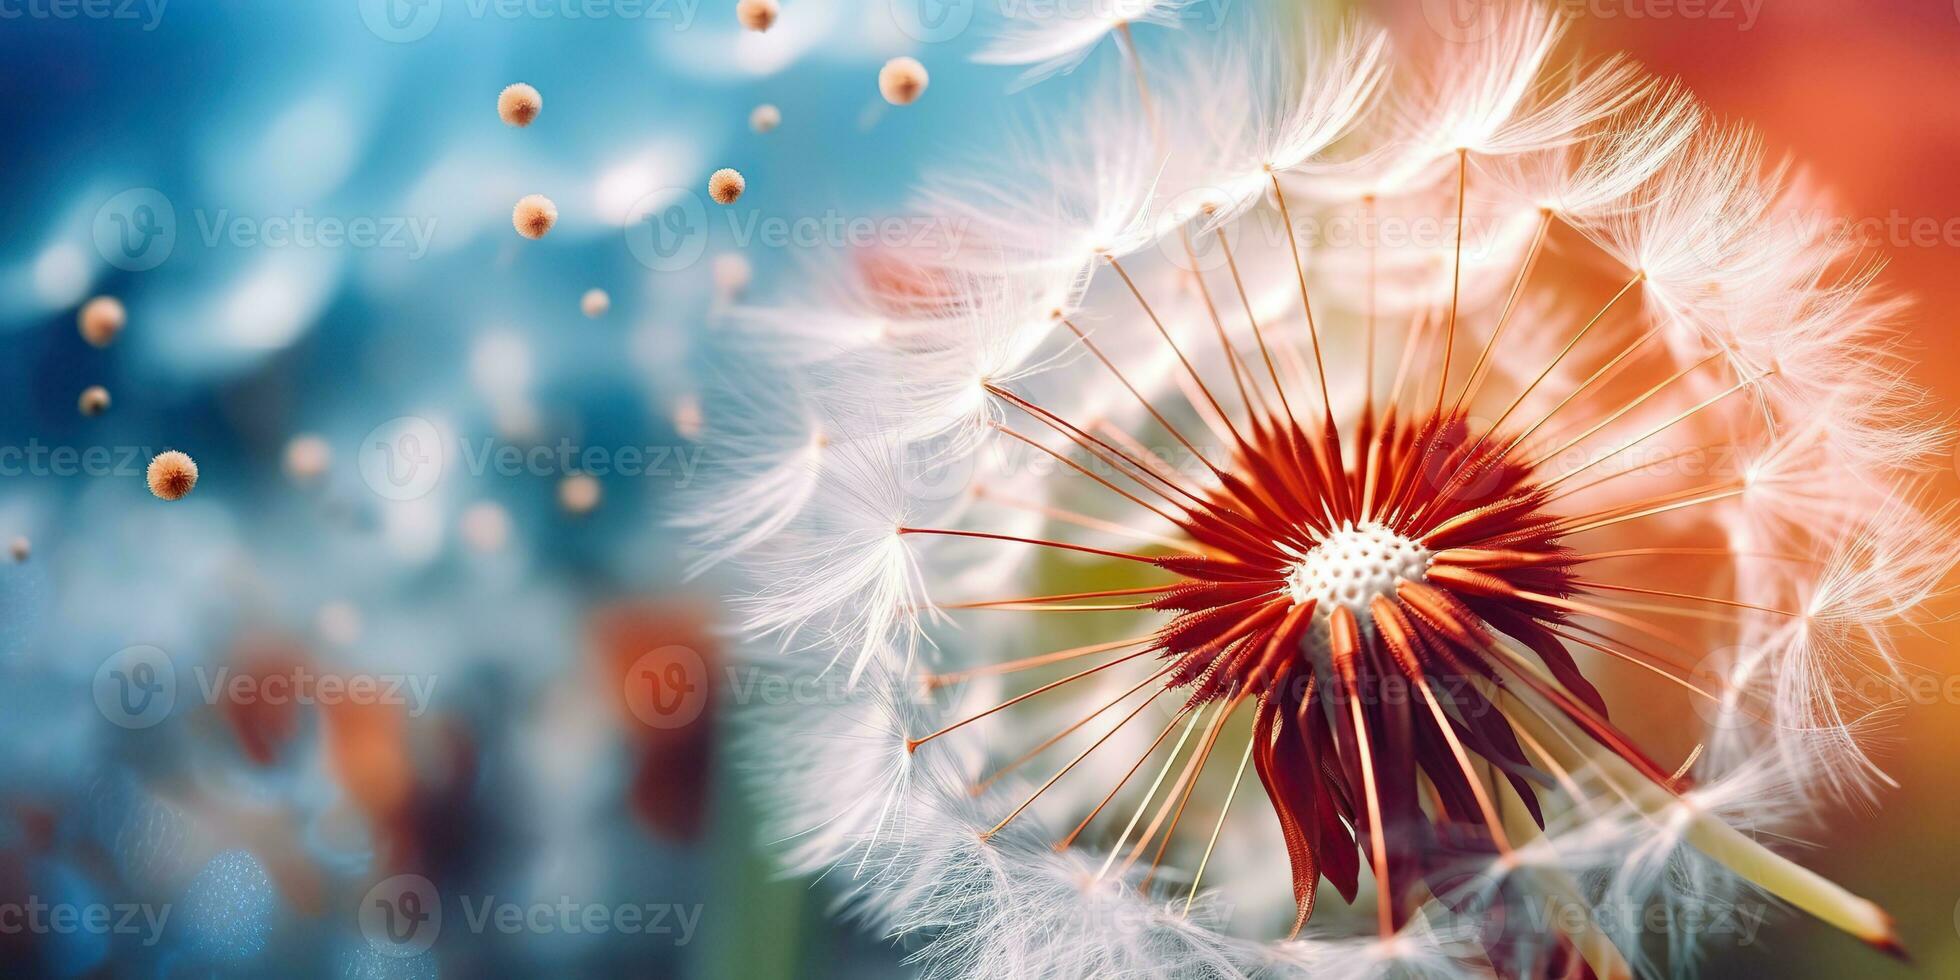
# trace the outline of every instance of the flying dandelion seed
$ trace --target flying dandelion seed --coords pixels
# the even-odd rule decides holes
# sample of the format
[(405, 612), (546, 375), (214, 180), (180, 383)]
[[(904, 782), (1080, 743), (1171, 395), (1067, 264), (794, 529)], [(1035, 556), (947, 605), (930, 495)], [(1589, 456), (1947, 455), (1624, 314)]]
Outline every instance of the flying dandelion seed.
[(193, 459), (181, 451), (169, 450), (155, 456), (147, 467), (146, 478), (148, 487), (155, 496), (166, 501), (178, 500), (189, 494), (196, 485), (199, 475), (198, 468)]
[(310, 484), (324, 476), (331, 466), (333, 455), (330, 444), (321, 436), (314, 434), (301, 434), (289, 440), (283, 451), (282, 465), (287, 477), (296, 484)]
[[(460, 517), (459, 525), (462, 538), (471, 550), (479, 554), (493, 554), (503, 550), (509, 538), (510, 520), (507, 511), (493, 501), (479, 501), (466, 509)], [(564, 492), (561, 486), (561, 499)]]
[(929, 81), (927, 71), (919, 61), (910, 57), (902, 56), (891, 59), (883, 65), (878, 74), (878, 85), (880, 93), (887, 102), (896, 106), (910, 105), (924, 93)]
[(9, 547), (9, 554), (16, 563), (25, 562), (31, 555), (31, 543), (27, 537), (16, 537), (11, 540)]
[(746, 257), (738, 253), (731, 252), (719, 254), (715, 257), (712, 268), (713, 280), (720, 295), (728, 300), (737, 297), (750, 285), (753, 278), (752, 266)]
[(321, 605), (315, 615), (315, 629), (322, 639), (333, 646), (348, 647), (360, 641), (364, 627), (364, 620), (358, 607), (344, 600), (334, 600)]
[(109, 392), (103, 386), (96, 385), (85, 388), (78, 397), (78, 408), (81, 414), (86, 417), (92, 417), (100, 415), (108, 410), (111, 402)]
[[(1897, 311), (1843, 245), (1781, 216), (1815, 206), (1743, 129), (1710, 123), (1690, 96), (1620, 60), (1557, 60), (1564, 20), (1548, 7), (1513, 2), (1485, 9), (1487, 36), (1390, 57), (1380, 32), (1356, 26), (1157, 64), (1116, 33), (1131, 79), (1009, 160), (987, 158), (926, 194), (927, 209), (986, 243), (954, 260), (857, 256), (846, 303), (740, 314), (780, 340), (786, 366), (734, 391), (707, 428), (750, 450), (689, 518), (709, 559), (738, 556), (756, 587), (736, 602), (750, 631), (850, 669), (859, 694), (819, 717), (784, 715), (762, 758), (799, 869), (845, 865), (869, 918), (921, 937), (928, 970), (960, 975), (1213, 974), (1615, 976), (1662, 974), (1693, 959), (1698, 936), (1673, 923), (1661, 943), (1609, 910), (1705, 908), (1757, 890), (1887, 952), (1899, 944), (1881, 908), (1779, 855), (1755, 836), (1879, 777), (1852, 727), (1892, 669), (1889, 631), (1911, 623), (1956, 559), (1946, 516), (1919, 508), (1912, 475), (1943, 443), (1878, 325)], [(1291, 927), (1265, 938), (1230, 932), (1211, 909), (1252, 899), (1281, 851)], [(1322, 923), (1322, 882), (1353, 910)], [(1694, 734), (1654, 722), (1677, 715), (1711, 720)], [(1248, 118), (1219, 126), (1213, 107), (1246, 105)], [(1379, 235), (1312, 236), (1344, 221)]]
[(711, 174), (708, 183), (708, 191), (711, 199), (724, 206), (733, 204), (740, 198), (747, 186), (743, 175), (733, 168), (722, 168)]
[(538, 90), (529, 84), (515, 83), (506, 87), (500, 92), (497, 105), (499, 117), (508, 125), (521, 128), (529, 126), (541, 112), (542, 98)]
[(88, 301), (81, 309), (78, 315), (79, 332), (86, 342), (98, 348), (105, 348), (111, 345), (126, 325), (127, 317), (125, 308), (119, 299), (111, 296), (98, 296)]
[(780, 6), (777, 0), (739, 0), (736, 7), (736, 13), (739, 23), (748, 30), (758, 32), (766, 32), (774, 25), (780, 13)]
[(575, 473), (562, 478), (558, 488), (558, 501), (562, 510), (568, 515), (583, 516), (595, 510), (601, 500), (602, 488), (598, 480), (589, 474)]
[(781, 124), (781, 112), (775, 105), (766, 103), (757, 106), (753, 109), (749, 117), (749, 124), (752, 131), (758, 134), (766, 134), (772, 132)]
[(595, 288), (589, 290), (581, 296), (580, 309), (587, 318), (596, 319), (602, 317), (610, 310), (611, 304), (609, 294), (604, 290)]
[(671, 420), (677, 434), (691, 441), (698, 441), (702, 435), (704, 421), (700, 401), (695, 395), (681, 395), (674, 399), (671, 411)]
[(555, 224), (558, 218), (557, 206), (547, 197), (538, 193), (519, 199), (513, 211), (513, 224), (517, 232), (525, 238), (534, 240), (542, 238)]

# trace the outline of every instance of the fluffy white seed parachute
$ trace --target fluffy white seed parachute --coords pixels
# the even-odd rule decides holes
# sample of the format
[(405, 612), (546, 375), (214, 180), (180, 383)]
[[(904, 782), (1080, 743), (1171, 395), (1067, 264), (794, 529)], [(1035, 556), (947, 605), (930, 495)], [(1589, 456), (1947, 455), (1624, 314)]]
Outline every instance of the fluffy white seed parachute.
[[(1774, 910), (1897, 950), (1884, 912), (1773, 850), (1844, 798), (1868, 797), (1887, 781), (1865, 743), (1914, 676), (1893, 635), (1925, 620), (1955, 562), (1951, 514), (1925, 503), (1915, 475), (1947, 442), (1905, 373), (1904, 305), (1828, 222), (1828, 198), (1740, 126), (1713, 120), (1687, 92), (1620, 59), (1577, 61), (1550, 5), (1485, 3), (1463, 37), (1406, 39), (1301, 15), (1222, 32), (1136, 30), (1185, 19), (1194, 4), (1127, 0), (1085, 19), (1029, 14), (1009, 24), (978, 59), (1029, 66), (1024, 81), (1082, 68), (1078, 111), (987, 134), (913, 198), (940, 241), (813, 262), (786, 304), (729, 310), (718, 395), (703, 402), (711, 479), (687, 516), (704, 567), (733, 564), (755, 664), (823, 694), (750, 713), (758, 787), (795, 871), (829, 874), (851, 915), (902, 941), (928, 976), (1544, 976), (1588, 968), (1601, 978), (1674, 974)], [(1353, 512), (1420, 529), (1424, 563), (1330, 611), (1285, 586)], [(1361, 670), (1413, 677), (1412, 700), (1361, 697)], [(1503, 473), (1501, 459), (1530, 495), (1451, 509)], [(1448, 658), (1473, 662), (1451, 691), (1426, 671)], [(1264, 586), (1242, 554), (1291, 555)], [(1282, 737), (1318, 747), (1318, 763), (1280, 755)], [(1385, 796), (1383, 776), (1407, 775), (1408, 797)], [(1380, 826), (1393, 806), (1416, 826)]]

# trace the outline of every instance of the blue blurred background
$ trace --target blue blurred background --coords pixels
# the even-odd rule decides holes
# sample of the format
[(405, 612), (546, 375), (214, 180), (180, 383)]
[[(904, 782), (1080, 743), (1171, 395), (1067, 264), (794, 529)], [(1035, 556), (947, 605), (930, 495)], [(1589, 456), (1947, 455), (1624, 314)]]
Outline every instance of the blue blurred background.
[[(711, 597), (726, 583), (683, 581), (686, 558), (666, 520), (714, 456), (694, 435), (720, 312), (738, 303), (801, 302), (850, 222), (904, 212), (907, 187), (989, 141), (995, 123), (1079, 93), (1080, 75), (1013, 92), (1018, 71), (969, 63), (1003, 4), (958, 0), (785, 0), (781, 22), (763, 36), (739, 30), (732, 0), (0, 0), (0, 214), (0, 545), (0, 629), (0, 972), (20, 976), (433, 975), (868, 976), (903, 973), (903, 952), (827, 914), (836, 890), (778, 878), (759, 844), (728, 741), (730, 707), (707, 680), (732, 664)], [(1856, 214), (1949, 218), (1960, 210), (1951, 174), (1960, 18), (1946, 1), (1863, 5), (1784, 0), (1740, 16), (1633, 17), (1611, 4), (1567, 4), (1592, 50), (1626, 49), (1820, 167)], [(1960, 957), (1954, 922), (1950, 702), (1913, 706), (1891, 762), (1905, 787), (1878, 816), (1838, 813), (1817, 863), (1858, 891), (1887, 897), (1928, 976)], [(1788, 928), (1760, 959), (1814, 975), (1908, 973), (1828, 936)], [(1888, 250), (1896, 282), (1937, 312), (1960, 300), (1951, 245)], [(188, 498), (164, 503), (145, 489), (143, 466), (164, 448), (190, 453), (202, 475)], [(877, 67), (909, 53), (933, 73), (920, 104), (895, 109), (878, 98)], [(128, 327), (104, 350), (83, 342), (77, 312), (96, 295), (120, 299)], [(553, 198), (561, 219), (541, 242), (514, 234), (511, 206), (533, 192)], [(542, 90), (544, 113), (524, 130), (496, 118), (497, 92), (519, 80)], [(707, 173), (730, 165), (749, 178), (737, 207), (704, 204)], [(1219, 0), (1194, 4), (1189, 33), (1267, 6)], [(649, 670), (681, 680), (679, 701), (648, 700), (626, 681)], [(1928, 342), (1927, 380), (1951, 409), (1951, 355)], [(1951, 678), (1946, 625), (1915, 656)], [(76, 399), (91, 384), (111, 393), (108, 412), (84, 418)], [(1419, 23), (1423, 4), (1379, 3), (1384, 20)], [(780, 128), (753, 132), (752, 109), (779, 106)], [(580, 312), (593, 288), (611, 300), (598, 318)], [(1169, 32), (1138, 29), (1147, 50)]]
[[(967, 64), (975, 33), (879, 1), (793, 0), (767, 35), (740, 31), (732, 3), (700, 0), (135, 0), (9, 0), (0, 6), (7, 224), (0, 259), (0, 537), (29, 553), (0, 563), (0, 953), (9, 975), (205, 976), (268, 972), (373, 977), (535, 972), (699, 976), (867, 975), (894, 970), (903, 953), (827, 923), (822, 892), (772, 874), (721, 743), (728, 721), (704, 689), (679, 723), (631, 704), (620, 683), (645, 651), (678, 645), (706, 672), (721, 662), (708, 583), (683, 583), (677, 537), (662, 520), (698, 474), (700, 343), (719, 308), (778, 297), (777, 284), (835, 242), (773, 243), (757, 220), (789, 229), (896, 210), (932, 148), (957, 145), (1002, 105), (1015, 71)], [(173, 447), (196, 458), (202, 477), (188, 499), (165, 503), (146, 491), (143, 466)], [(898, 110), (878, 98), (878, 66), (909, 53), (933, 71), (926, 101)], [(128, 328), (105, 350), (82, 341), (77, 310), (98, 294), (121, 300)], [(514, 234), (510, 207), (531, 192), (552, 197), (562, 218), (541, 242)], [(543, 92), (543, 114), (523, 130), (497, 118), (498, 91), (521, 80)], [(749, 175), (737, 208), (703, 212), (705, 178), (724, 165)], [(601, 492), (596, 508), (563, 499), (565, 478), (589, 470)], [(111, 392), (108, 412), (84, 418), (76, 398), (90, 384)], [(749, 114), (765, 101), (780, 108), (780, 127), (757, 134)], [(580, 300), (590, 288), (608, 293), (610, 311), (588, 319)]]

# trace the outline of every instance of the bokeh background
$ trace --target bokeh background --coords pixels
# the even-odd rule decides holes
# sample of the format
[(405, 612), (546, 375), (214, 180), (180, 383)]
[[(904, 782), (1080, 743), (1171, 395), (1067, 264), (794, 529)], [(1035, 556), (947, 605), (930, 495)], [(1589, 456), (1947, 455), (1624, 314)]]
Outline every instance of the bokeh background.
[[(0, 968), (10, 975), (206, 976), (267, 972), (364, 977), (525, 974), (747, 977), (904, 975), (903, 953), (828, 915), (833, 890), (773, 874), (729, 745), (731, 702), (772, 696), (732, 674), (711, 578), (691, 582), (671, 515), (717, 450), (692, 440), (717, 311), (813, 288), (801, 273), (868, 219), (900, 213), (917, 178), (1032, 106), (1070, 97), (1069, 75), (1014, 92), (1017, 70), (970, 64), (999, 2), (792, 0), (765, 36), (739, 30), (732, 0), (0, 0), (0, 200), (0, 539), (28, 542), (26, 560), (0, 559), (0, 905), (47, 925), (0, 930)], [(1577, 36), (1590, 51), (1624, 50), (1693, 87), (1717, 113), (1754, 122), (1870, 228), (1895, 286), (1921, 300), (1913, 334), (1924, 382), (1947, 410), (1960, 406), (1949, 311), (1960, 298), (1960, 11), (1952, 0), (1573, 0)], [(1923, 976), (1960, 975), (1960, 848), (1949, 746), (1960, 733), (1960, 667), (1938, 626), (1906, 646), (1922, 678), (1881, 753), (1903, 788), (1820, 829), (1810, 864), (1892, 909)], [(1784, 920), (1707, 968), (1821, 977), (1913, 975), (1833, 933)], [(167, 447), (194, 455), (203, 475), (190, 498), (166, 504), (145, 491), (142, 464)], [(932, 71), (925, 99), (896, 109), (877, 96), (878, 65), (907, 53)], [(129, 327), (107, 350), (81, 341), (76, 310), (100, 293), (121, 298)], [(562, 218), (542, 242), (513, 235), (509, 207), (529, 192), (553, 197)], [(1355, 3), (1405, 31), (1426, 30), (1458, 0)], [(496, 92), (518, 80), (544, 92), (539, 122), (516, 130), (495, 117)], [(750, 178), (738, 207), (707, 212), (698, 197), (709, 171), (725, 165)], [(1183, 31), (1241, 28), (1255, 0), (1195, 4)], [(82, 418), (76, 396), (97, 383), (114, 398), (106, 415)], [(575, 473), (597, 481), (596, 507), (566, 505)], [(653, 700), (629, 681), (651, 669), (678, 700)], [(780, 107), (781, 126), (759, 135), (748, 117), (763, 102)], [(609, 294), (603, 316), (580, 311), (588, 289)], [(417, 931), (424, 952), (372, 941)], [(62, 908), (109, 924), (59, 926)], [(1955, 491), (1952, 467), (1933, 476), (1939, 495)]]

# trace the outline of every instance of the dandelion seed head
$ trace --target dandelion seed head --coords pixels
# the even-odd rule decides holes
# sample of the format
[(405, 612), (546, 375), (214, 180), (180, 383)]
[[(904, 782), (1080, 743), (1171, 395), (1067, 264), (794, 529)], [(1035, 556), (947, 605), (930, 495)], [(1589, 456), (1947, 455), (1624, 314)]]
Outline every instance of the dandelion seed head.
[(726, 206), (735, 203), (742, 195), (746, 187), (746, 180), (740, 172), (732, 168), (721, 168), (711, 174), (707, 185), (710, 198), (716, 203)]
[(168, 501), (179, 500), (189, 494), (195, 486), (199, 477), (198, 467), (191, 457), (179, 450), (169, 450), (156, 455), (147, 467), (146, 480), (149, 488), (156, 497)]
[(929, 82), (929, 76), (924, 66), (916, 59), (905, 55), (888, 60), (881, 68), (878, 75), (878, 85), (880, 93), (887, 102), (896, 106), (910, 105), (923, 94)]
[(542, 238), (555, 224), (558, 218), (558, 209), (551, 199), (541, 194), (532, 194), (520, 199), (513, 209), (513, 224), (517, 232), (525, 238), (534, 240)]
[(89, 300), (81, 309), (78, 315), (78, 325), (81, 337), (92, 346), (104, 348), (112, 344), (127, 323), (126, 309), (120, 300), (112, 296), (98, 296)]
[(9, 554), (16, 563), (25, 561), (31, 556), (31, 543), (29, 539), (23, 536), (15, 536), (9, 543)]
[(600, 504), (602, 488), (598, 480), (589, 474), (573, 473), (560, 480), (557, 494), (560, 507), (567, 514), (573, 516), (583, 516), (592, 512)]
[(587, 291), (582, 295), (580, 302), (580, 310), (587, 318), (596, 319), (602, 317), (610, 310), (611, 304), (610, 296), (605, 290), (595, 288)]
[(508, 542), (511, 526), (508, 512), (500, 505), (492, 501), (478, 501), (465, 509), (459, 520), (460, 533), (466, 545), (477, 554), (494, 554), (502, 551)]
[(736, 16), (741, 25), (748, 30), (758, 32), (766, 32), (774, 25), (780, 14), (780, 5), (778, 0), (739, 0), (736, 6)]
[[(1816, 201), (1741, 128), (1710, 125), (1691, 96), (1619, 59), (1567, 58), (1563, 18), (1548, 4), (1493, 7), (1484, 37), (1392, 52), (1366, 25), (1310, 23), (1308, 35), (1165, 62), (1131, 32), (1180, 5), (1138, 3), (1134, 22), (1017, 20), (981, 60), (1066, 72), (1114, 35), (1123, 85), (1093, 85), (1074, 115), (989, 139), (968, 173), (936, 173), (920, 210), (969, 230), (967, 247), (934, 257), (872, 251), (825, 270), (783, 307), (733, 310), (726, 336), (737, 378), (710, 400), (705, 436), (744, 447), (684, 519), (707, 565), (730, 560), (753, 587), (734, 602), (750, 635), (774, 657), (849, 667), (854, 696), (806, 724), (823, 748), (767, 758), (801, 870), (851, 866), (853, 908), (891, 933), (920, 936), (926, 970), (957, 974), (1301, 971), (1312, 975), (1535, 976), (1584, 964), (1601, 975), (1654, 975), (1693, 961), (1695, 937), (1519, 928), (1530, 908), (1670, 907), (1754, 887), (1884, 949), (1895, 940), (1875, 905), (1801, 869), (1757, 839), (1805, 817), (1807, 796), (1853, 795), (1884, 777), (1859, 745), (1881, 700), (1858, 694), (1898, 672), (1889, 632), (1911, 626), (1956, 561), (1946, 512), (1920, 506), (1909, 475), (1940, 443), (1885, 329), (1901, 311), (1876, 292), (1870, 266), (1782, 219)], [(1205, 902), (1257, 892), (1291, 904), (1291, 930), (1251, 936), (1204, 918)], [(1624, 719), (1669, 711), (1709, 722), (1685, 756), (1666, 757)], [(1347, 903), (1363, 935), (1323, 931), (1315, 910)], [(1434, 892), (1442, 872), (1468, 872), (1462, 902)], [(1114, 903), (1131, 928), (1094, 929)]]
[(333, 455), (330, 444), (320, 435), (308, 433), (295, 436), (288, 441), (283, 452), (283, 468), (289, 479), (298, 484), (309, 484), (322, 478), (331, 467)]
[(86, 388), (82, 391), (78, 399), (78, 408), (81, 414), (86, 417), (91, 417), (99, 415), (107, 411), (111, 402), (110, 395), (105, 387), (98, 385), (94, 385)]
[(749, 115), (749, 124), (752, 131), (758, 134), (766, 134), (772, 132), (780, 125), (782, 117), (781, 112), (777, 106), (767, 103), (756, 106)]
[(497, 102), (498, 115), (506, 124), (520, 128), (529, 126), (542, 111), (542, 96), (536, 88), (526, 83), (514, 83), (501, 90)]

